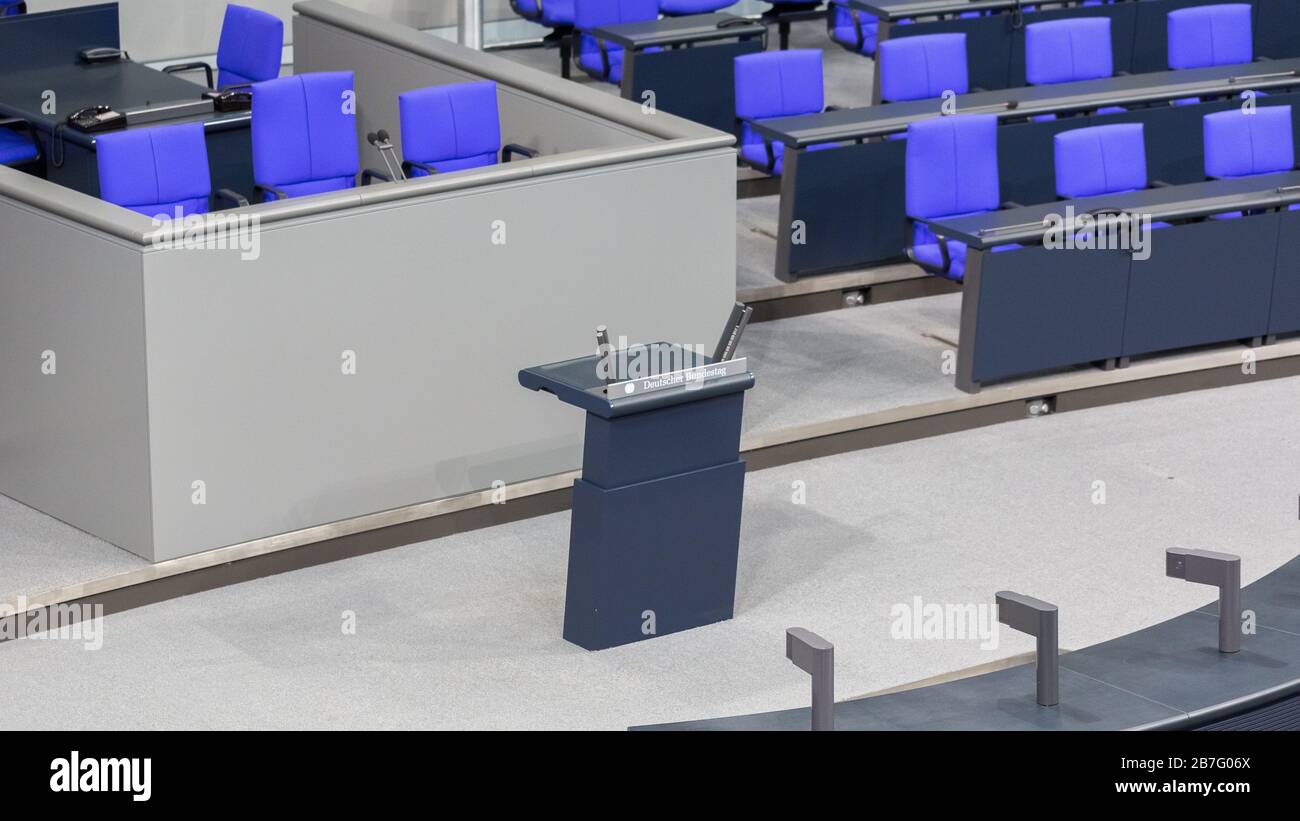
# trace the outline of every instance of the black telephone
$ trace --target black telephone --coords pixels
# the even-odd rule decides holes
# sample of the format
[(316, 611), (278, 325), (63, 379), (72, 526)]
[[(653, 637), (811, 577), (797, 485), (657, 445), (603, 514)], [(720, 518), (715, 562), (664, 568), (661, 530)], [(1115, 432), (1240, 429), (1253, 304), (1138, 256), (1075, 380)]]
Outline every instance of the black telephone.
[(250, 87), (243, 86), (224, 90), (206, 92), (203, 96), (212, 99), (214, 107), (218, 112), (251, 111), (252, 103), (252, 92)]
[(68, 116), (66, 122), (68, 126), (84, 132), (99, 132), (123, 128), (127, 125), (126, 115), (116, 111), (107, 106), (100, 105), (87, 107), (74, 112)]
[(126, 53), (120, 49), (112, 47), (93, 47), (80, 50), (77, 56), (80, 62), (88, 64), (111, 62), (119, 62), (126, 59)]

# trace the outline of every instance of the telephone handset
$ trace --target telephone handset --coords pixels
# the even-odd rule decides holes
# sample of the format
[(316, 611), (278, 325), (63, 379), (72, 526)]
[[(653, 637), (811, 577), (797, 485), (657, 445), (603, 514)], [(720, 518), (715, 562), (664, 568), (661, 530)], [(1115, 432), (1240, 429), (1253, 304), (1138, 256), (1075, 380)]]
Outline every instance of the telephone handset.
[(123, 128), (127, 125), (126, 115), (116, 111), (107, 106), (100, 105), (83, 108), (68, 115), (66, 122), (68, 126), (84, 132), (99, 132)]
[(220, 112), (249, 111), (252, 106), (252, 94), (251, 87), (245, 85), (217, 91), (206, 92), (203, 96), (212, 99), (215, 109)]
[(123, 50), (113, 47), (92, 47), (80, 50), (77, 57), (81, 63), (92, 64), (111, 62), (119, 62), (129, 58)]

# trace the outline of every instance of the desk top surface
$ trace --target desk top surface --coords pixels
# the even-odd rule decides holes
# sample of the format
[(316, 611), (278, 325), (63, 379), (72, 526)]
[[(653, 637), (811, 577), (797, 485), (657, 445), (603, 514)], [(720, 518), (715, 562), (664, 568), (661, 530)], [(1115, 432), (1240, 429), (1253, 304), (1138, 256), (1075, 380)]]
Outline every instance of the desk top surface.
[(760, 22), (724, 13), (712, 13), (615, 24), (591, 29), (588, 34), (612, 42), (626, 48), (641, 48), (658, 45), (669, 45), (762, 35), (766, 32), (766, 27)]
[[(1004, 119), (1029, 117), (1036, 114), (1089, 110), (1104, 106), (1121, 105), (1300, 85), (1300, 58), (1177, 71), (1154, 72), (1067, 83), (987, 91), (957, 96), (955, 100), (957, 114), (983, 113), (996, 115)], [(941, 115), (942, 100), (937, 98), (831, 111), (752, 122), (750, 126), (765, 137), (792, 147), (903, 132), (909, 123)]]
[(1029, 0), (847, 0), (850, 6), (867, 11), (879, 18), (891, 21), (903, 18), (957, 13), (967, 11), (1009, 11), (1022, 4), (1041, 5), (1062, 5), (1062, 0), (1051, 0), (1034, 4)]
[[(92, 65), (76, 63), (0, 73), (0, 111), (8, 116), (21, 117), (40, 130), (51, 131), (71, 113), (87, 106), (106, 105), (118, 111), (136, 110), (150, 106), (198, 100), (207, 88), (137, 63), (124, 61)], [(249, 111), (239, 112), (212, 112), (202, 117), (188, 117), (148, 124), (159, 125), (199, 120), (208, 123), (243, 123), (250, 119)], [(56, 113), (46, 114), (42, 112), (43, 95), (47, 90), (55, 93)], [(71, 141), (93, 142), (92, 136), (68, 128), (63, 134)]]
[[(598, 370), (599, 356), (591, 355), (519, 370), (518, 379), (522, 387), (552, 393), (560, 400), (602, 417), (613, 418), (749, 389), (754, 383), (754, 375), (748, 371), (726, 375), (722, 373), (729, 363), (717, 363), (717, 374), (704, 374), (701, 381), (678, 380), (675, 386), (642, 393), (635, 389), (627, 395), (610, 396), (600, 390), (606, 384)], [(633, 346), (614, 351), (612, 382), (650, 380), (659, 376), (714, 364), (708, 356), (678, 345), (658, 342)]]
[(1150, 217), (1153, 221), (1193, 218), (1215, 213), (1282, 206), (1300, 201), (1300, 170), (1283, 173), (1146, 189), (1138, 191), (1012, 208), (964, 217), (922, 220), (943, 236), (963, 242), (976, 249), (1041, 239), (1046, 229), (1045, 220), (1051, 216), (1064, 217), (1067, 208), (1072, 207), (1076, 215), (1092, 212), (1114, 213), (1119, 211)]

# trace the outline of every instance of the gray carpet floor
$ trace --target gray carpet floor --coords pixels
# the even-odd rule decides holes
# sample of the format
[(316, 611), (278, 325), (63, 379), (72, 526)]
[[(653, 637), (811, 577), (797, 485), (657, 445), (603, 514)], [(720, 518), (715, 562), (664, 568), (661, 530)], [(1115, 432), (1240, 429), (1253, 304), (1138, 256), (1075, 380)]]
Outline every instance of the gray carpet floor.
[[(1248, 583), (1297, 553), (1295, 491), (1300, 484), (1300, 436), (1288, 415), (1268, 411), (1300, 404), (1300, 379), (1285, 379), (1023, 421), (755, 472), (747, 480), (736, 611), (734, 620), (605, 652), (588, 653), (560, 639), (568, 526), (566, 513), (488, 529), (247, 583), (107, 617), (97, 651), (74, 641), (23, 640), (0, 645), (0, 725), (6, 728), (357, 727), (416, 728), (621, 728), (625, 726), (798, 706), (807, 698), (807, 679), (783, 658), (783, 630), (797, 624), (819, 632), (837, 645), (837, 693), (840, 699), (1026, 652), (1031, 641), (1005, 632), (994, 649), (976, 640), (903, 640), (890, 637), (891, 608), (920, 596), (926, 603), (989, 603), (997, 590), (1010, 588), (1059, 604), (1063, 647), (1082, 647), (1209, 603), (1214, 591), (1163, 578), (1163, 549), (1176, 545), (1239, 552)], [(806, 490), (806, 504), (791, 500), (797, 482)], [(1105, 504), (1095, 504), (1096, 482), (1105, 482)], [(341, 628), (354, 615), (355, 636)]]

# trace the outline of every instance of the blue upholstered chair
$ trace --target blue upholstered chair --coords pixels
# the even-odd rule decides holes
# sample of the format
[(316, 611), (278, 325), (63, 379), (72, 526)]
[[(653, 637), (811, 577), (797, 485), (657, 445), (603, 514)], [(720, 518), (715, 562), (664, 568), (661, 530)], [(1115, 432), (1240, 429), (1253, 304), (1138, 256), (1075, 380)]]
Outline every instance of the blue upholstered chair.
[(948, 91), (964, 95), (969, 89), (965, 33), (944, 33), (887, 39), (878, 45), (878, 66), (881, 82), (881, 98), (887, 102), (936, 98)]
[(496, 82), (478, 81), (417, 89), (398, 95), (404, 170), (409, 176), (416, 177), (493, 165), (510, 160), (516, 154), (528, 157), (536, 156), (533, 150), (512, 144), (502, 147)]
[(20, 15), (25, 14), (27, 10), (25, 0), (0, 0), (0, 17)]
[[(621, 23), (655, 20), (659, 17), (659, 0), (575, 0), (575, 25), (579, 38), (577, 53), (577, 64), (592, 77), (616, 84), (621, 83), (624, 53), (622, 47), (599, 40), (585, 33), (593, 28)], [(646, 51), (659, 51), (654, 47)]]
[[(997, 147), (997, 118), (993, 115), (956, 115), (914, 122), (908, 127), (906, 153), (906, 213), (914, 220), (964, 216), (998, 210), (1001, 205)], [(913, 240), (907, 256), (927, 271), (959, 281), (964, 278), (967, 250), (964, 243), (935, 235), (927, 225), (918, 222), (913, 225)]]
[(1114, 73), (1110, 17), (1082, 17), (1046, 21), (1025, 26), (1026, 76), (1030, 85), (1044, 85), (1111, 77)]
[(289, 76), (257, 84), (254, 88), (252, 111), (252, 148), (255, 183), (266, 201), (347, 189), (355, 187), (359, 164), (355, 116), (352, 106), (353, 72), (325, 72)]
[(218, 73), (215, 86), (212, 67), (203, 61), (167, 66), (163, 70), (169, 73), (203, 69), (209, 88), (224, 88), (275, 79), (280, 74), (283, 46), (283, 22), (273, 14), (230, 3), (226, 9), (216, 58)]
[(1125, 123), (1084, 128), (1058, 133), (1054, 138), (1056, 193), (1062, 200), (1141, 190), (1148, 187), (1147, 170), (1143, 124)]
[(1236, 109), (1206, 115), (1203, 122), (1205, 174), (1210, 179), (1227, 179), (1290, 171), (1296, 168), (1291, 106), (1260, 106), (1251, 113)]
[(1253, 61), (1252, 6), (1244, 3), (1190, 7), (1176, 10), (1168, 14), (1168, 64), (1170, 69), (1187, 69), (1245, 63)]
[(833, 41), (851, 51), (865, 55), (874, 55), (877, 47), (878, 27), (878, 18), (863, 11), (849, 6), (846, 0), (829, 0), (828, 33)]
[[(1151, 183), (1148, 178), (1143, 125), (1138, 123), (1126, 123), (1083, 128), (1057, 134), (1054, 138), (1056, 193), (1062, 200), (1125, 193), (1165, 184), (1160, 182)], [(1170, 227), (1168, 223), (1154, 222), (1152, 228)]]
[[(1292, 171), (1296, 166), (1291, 106), (1265, 106), (1256, 108), (1251, 114), (1237, 108), (1205, 116), (1203, 126), (1205, 175), (1212, 179), (1229, 179)], [(1240, 211), (1215, 216), (1219, 218), (1240, 217)], [(1291, 205), (1289, 210), (1300, 210), (1300, 205)]]
[[(201, 122), (177, 125), (119, 131), (102, 134), (96, 140), (97, 161), (101, 198), (145, 216), (162, 220), (207, 213), (212, 207), (213, 196), (204, 128)], [(235, 193), (223, 190), (216, 193), (216, 198), (236, 206), (249, 204)]]
[(35, 163), (40, 160), (39, 144), (33, 131), (28, 123), (18, 118), (0, 118), (0, 165), (16, 167)]
[[(1026, 78), (1030, 85), (1045, 85), (1104, 78), (1114, 76), (1110, 17), (1084, 17), (1055, 20), (1031, 24), (1025, 27)], [(1099, 115), (1126, 111), (1121, 107), (1110, 106), (1098, 109)], [(1047, 121), (1057, 119), (1055, 114), (1035, 116), (1034, 121)]]
[(667, 16), (679, 16), (710, 13), (715, 12), (734, 4), (738, 0), (658, 0), (660, 12)]
[(574, 25), (575, 4), (574, 0), (509, 0), (513, 9), (519, 16), (529, 20), (554, 29), (565, 28), (570, 28)]
[(575, 14), (575, 0), (510, 0), (511, 8), (521, 17), (553, 30), (543, 38), (544, 45), (560, 47), (561, 75), (566, 78), (570, 77), (571, 35), (573, 31)]
[[(822, 52), (818, 48), (780, 51), (769, 51), (734, 57), (735, 108), (740, 127), (738, 153), (743, 162), (769, 174), (780, 175), (783, 169), (784, 144), (768, 142), (752, 129), (748, 122), (824, 111)], [(828, 144), (814, 147), (810, 151), (834, 146)]]
[[(1252, 7), (1247, 4), (1224, 4), (1181, 9), (1168, 13), (1168, 61), (1170, 69), (1189, 69), (1251, 62), (1253, 58)], [(1200, 98), (1192, 97), (1172, 101), (1175, 106), (1191, 105), (1201, 102)]]

